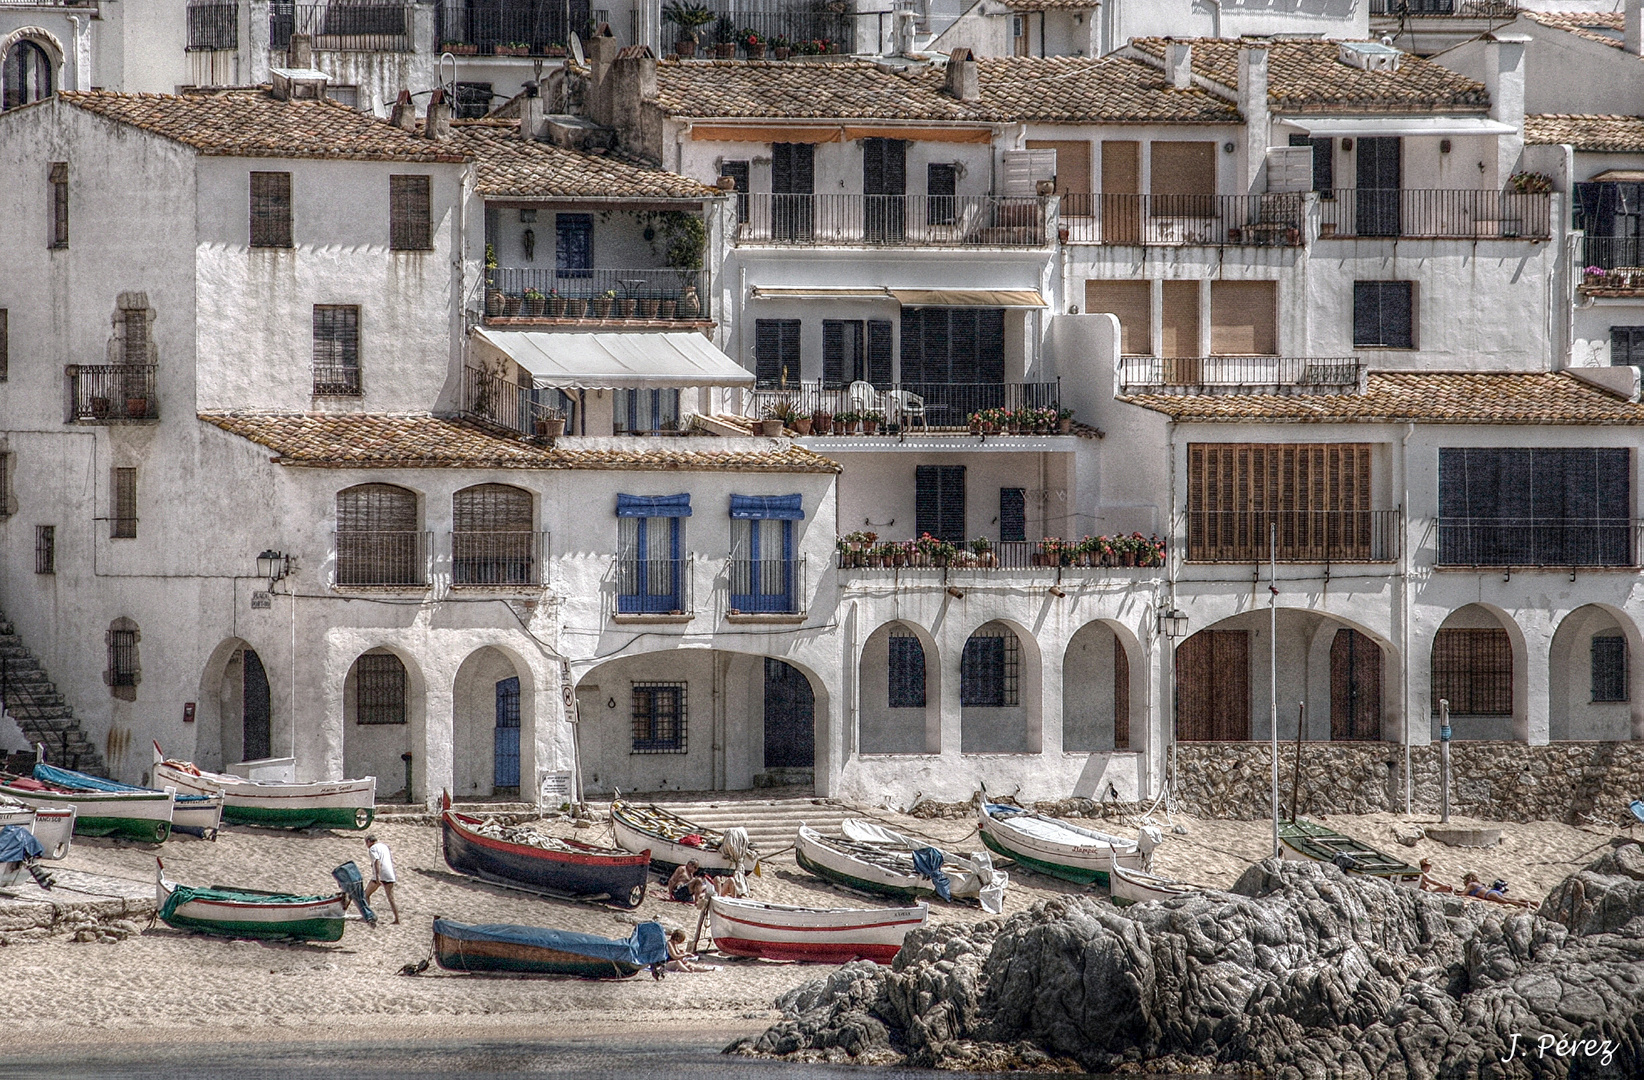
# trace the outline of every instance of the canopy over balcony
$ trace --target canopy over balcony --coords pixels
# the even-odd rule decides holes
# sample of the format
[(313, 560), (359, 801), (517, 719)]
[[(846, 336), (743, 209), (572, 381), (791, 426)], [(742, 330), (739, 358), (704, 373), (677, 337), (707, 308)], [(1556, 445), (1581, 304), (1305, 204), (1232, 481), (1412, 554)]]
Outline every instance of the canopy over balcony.
[(752, 386), (755, 376), (698, 333), (568, 333), (478, 330), (473, 334), (477, 354), (502, 354), (529, 372), (536, 386), (567, 389), (660, 388), (718, 386)]

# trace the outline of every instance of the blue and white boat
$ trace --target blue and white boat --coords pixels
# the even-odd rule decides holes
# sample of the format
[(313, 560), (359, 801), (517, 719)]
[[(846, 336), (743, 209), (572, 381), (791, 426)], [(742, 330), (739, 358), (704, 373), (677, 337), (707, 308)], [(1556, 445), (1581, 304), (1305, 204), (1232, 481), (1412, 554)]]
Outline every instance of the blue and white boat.
[[(173, 831), (182, 831), (207, 839), (215, 840), (220, 826), (223, 807), (223, 795), (219, 793), (206, 795), (174, 793), (171, 827)], [(107, 793), (165, 793), (154, 789), (125, 784), (76, 771), (41, 763), (34, 766), (34, 779), (71, 791)]]

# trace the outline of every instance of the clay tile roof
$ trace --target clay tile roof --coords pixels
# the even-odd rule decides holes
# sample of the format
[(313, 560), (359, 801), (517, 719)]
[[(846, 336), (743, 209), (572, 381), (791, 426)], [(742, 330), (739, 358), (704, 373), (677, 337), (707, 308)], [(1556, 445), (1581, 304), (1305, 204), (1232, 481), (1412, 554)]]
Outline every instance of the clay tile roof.
[(1565, 32), (1581, 38), (1618, 49), (1624, 49), (1624, 12), (1555, 12), (1521, 11), (1521, 15), (1534, 23)]
[(933, 88), (915, 84), (893, 72), (867, 61), (799, 62), (791, 61), (665, 61), (658, 63), (658, 104), (666, 114), (699, 118), (763, 118), (919, 121), (973, 121), (981, 119), (973, 109)]
[[(1267, 41), (1270, 107), (1284, 111), (1321, 110), (1364, 112), (1478, 111), (1488, 108), (1488, 95), (1483, 85), (1426, 59), (1406, 54), (1397, 73), (1370, 72), (1340, 61), (1340, 41)], [(1195, 39), (1191, 42), (1194, 73), (1237, 91), (1239, 40)], [(1149, 38), (1132, 41), (1135, 50), (1163, 61), (1167, 39)]]
[[(1003, 122), (1079, 123), (1084, 122), (1154, 123), (1239, 123), (1241, 119), (1233, 104), (1196, 87), (1182, 90), (1171, 88), (1160, 70), (1134, 58), (1111, 54), (1101, 58), (1055, 57), (1003, 57), (977, 60), (980, 101), (973, 106), (988, 119)], [(946, 73), (940, 68), (923, 68), (909, 72), (906, 78), (933, 90), (943, 87)]]
[(1543, 114), (1525, 116), (1525, 142), (1532, 144), (1572, 145), (1577, 151), (1644, 152), (1644, 116), (1633, 116), (1606, 114)]
[(1100, 0), (1005, 0), (1005, 5), (1013, 11), (1079, 10), (1094, 10), (1100, 6)]
[(282, 101), (263, 90), (231, 90), (187, 95), (130, 94), (101, 91), (63, 91), (57, 96), (65, 104), (160, 135), (210, 156), (306, 158), (462, 163), (466, 156), (449, 143), (424, 141), (354, 108), (326, 100)]
[(1280, 423), (1384, 423), (1612, 425), (1644, 426), (1644, 407), (1564, 373), (1466, 373), (1388, 371), (1368, 373), (1366, 393), (1360, 394), (1279, 396), (1275, 395), (1206, 395), (1200, 396), (1132, 395), (1119, 399), (1168, 415), (1177, 421)]
[(591, 446), (579, 448), (580, 438), (553, 448), (495, 434), (471, 423), (424, 414), (359, 415), (202, 413), (199, 419), (275, 451), (279, 464), (326, 468), (488, 468), (647, 471), (692, 471), (838, 473), (841, 468), (829, 459), (791, 443), (757, 448), (715, 448), (715, 440), (706, 437), (657, 440), (654, 448), (631, 449)]
[(635, 197), (700, 199), (720, 196), (722, 192), (690, 179), (641, 162), (610, 154), (590, 154), (546, 143), (519, 138), (517, 122), (469, 121), (453, 123), (453, 146), (459, 147), (475, 160), (478, 194), (496, 197)]

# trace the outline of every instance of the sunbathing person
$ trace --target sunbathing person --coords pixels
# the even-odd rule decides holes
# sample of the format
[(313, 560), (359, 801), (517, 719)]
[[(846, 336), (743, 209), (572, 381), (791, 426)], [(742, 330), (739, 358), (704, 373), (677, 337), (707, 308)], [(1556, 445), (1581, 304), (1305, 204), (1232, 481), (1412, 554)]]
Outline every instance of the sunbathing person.
[(1474, 898), (1532, 910), (1539, 905), (1534, 901), (1509, 898), (1505, 893), (1506, 886), (1504, 882), (1497, 882), (1485, 887), (1476, 874), (1469, 872), (1465, 874), (1462, 895)]

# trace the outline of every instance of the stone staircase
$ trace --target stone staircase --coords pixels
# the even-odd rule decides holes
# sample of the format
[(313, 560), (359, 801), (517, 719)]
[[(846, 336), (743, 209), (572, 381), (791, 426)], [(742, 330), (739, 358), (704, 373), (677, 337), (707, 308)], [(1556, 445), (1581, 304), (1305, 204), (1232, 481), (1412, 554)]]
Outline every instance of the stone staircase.
[(37, 659), (23, 644), (10, 621), (0, 614), (0, 696), (7, 714), (15, 721), (30, 744), (44, 744), (47, 762), (99, 776), (107, 776), (106, 767), (99, 751), (86, 737), (69, 706)]

